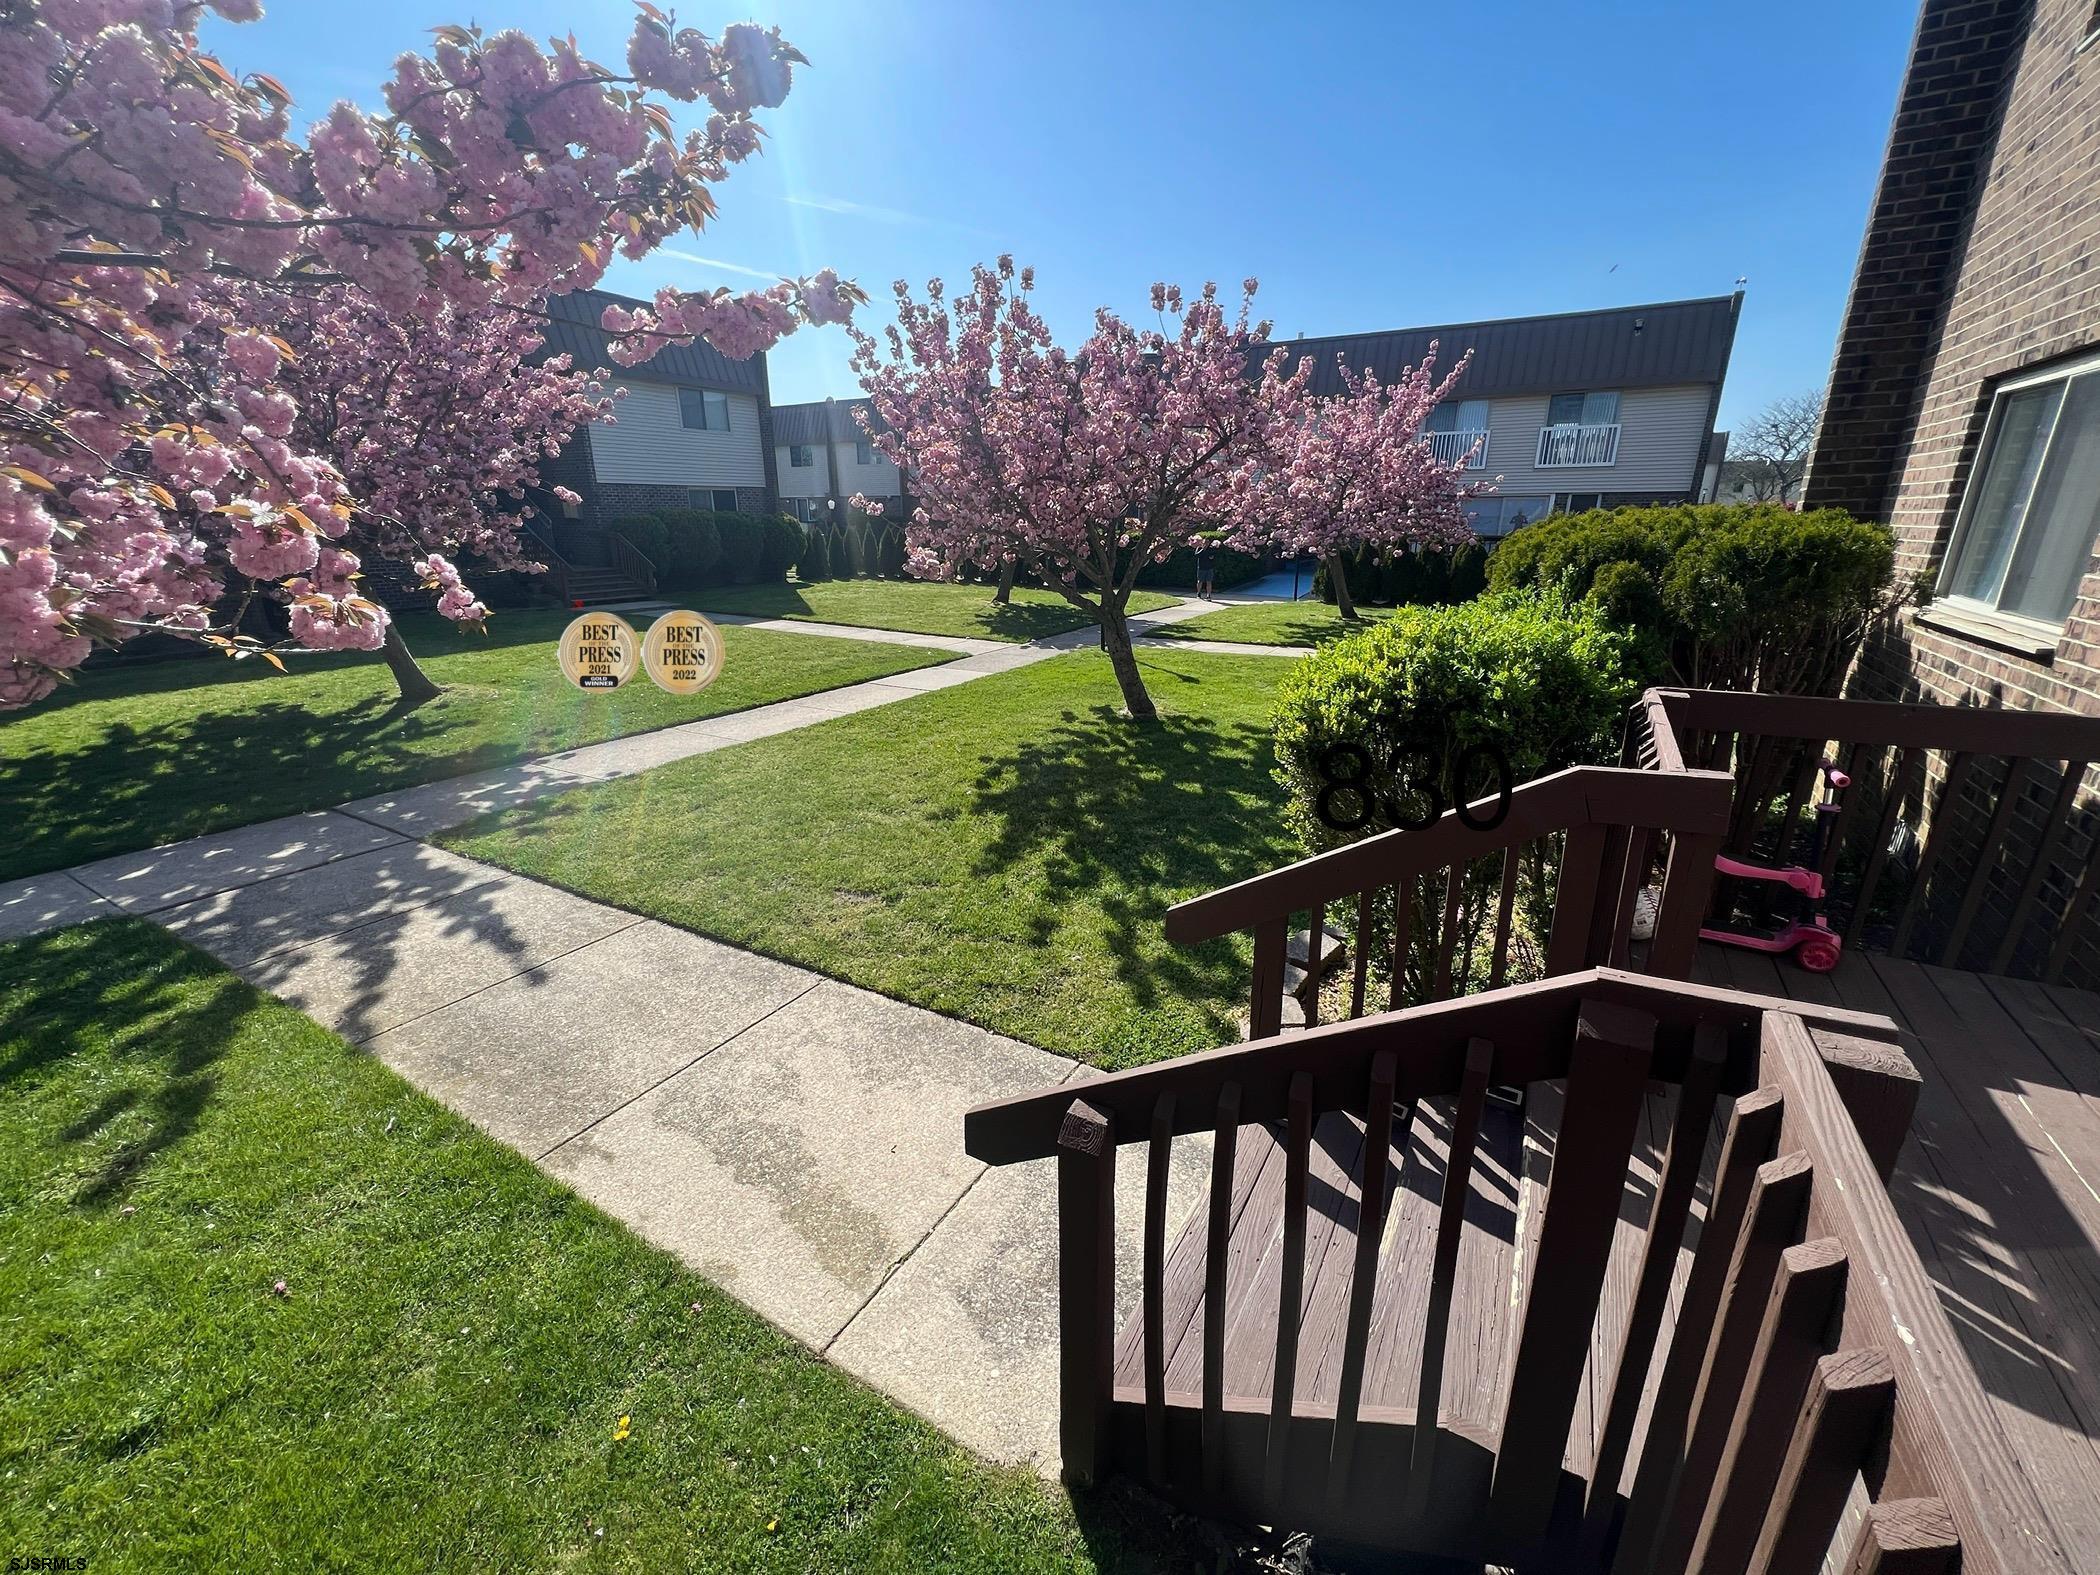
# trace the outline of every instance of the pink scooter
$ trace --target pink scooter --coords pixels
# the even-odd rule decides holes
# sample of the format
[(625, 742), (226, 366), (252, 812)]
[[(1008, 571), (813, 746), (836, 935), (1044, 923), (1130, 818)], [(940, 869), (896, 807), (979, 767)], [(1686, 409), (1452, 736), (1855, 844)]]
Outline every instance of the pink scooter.
[(1773, 933), (1701, 927), (1701, 939), (1773, 954), (1794, 953), (1796, 964), (1809, 971), (1824, 973), (1835, 970), (1841, 958), (1842, 942), (1819, 907), (1825, 893), (1825, 881), (1815, 866), (1820, 864), (1826, 827), (1840, 809), (1839, 793), (1850, 786), (1850, 777), (1825, 758), (1819, 766), (1828, 790), (1817, 807), (1806, 866), (1764, 867), (1717, 855), (1715, 862), (1718, 873), (1740, 879), (1777, 884), (1791, 889), (1800, 899), (1800, 915)]

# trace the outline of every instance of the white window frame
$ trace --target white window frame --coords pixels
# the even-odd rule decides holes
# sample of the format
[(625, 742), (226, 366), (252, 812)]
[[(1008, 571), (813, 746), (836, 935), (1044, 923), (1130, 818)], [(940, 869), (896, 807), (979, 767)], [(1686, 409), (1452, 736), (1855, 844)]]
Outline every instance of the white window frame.
[(2019, 526), (2008, 551), (1997, 589), (2002, 593), (2004, 576), (2018, 554), (2027, 529), (2034, 496), (2049, 468), (2070, 381), (2083, 375), (2100, 374), (2100, 352), (2019, 376), (2006, 378), (1995, 386), (1976, 460), (1965, 480), (1957, 520), (1935, 581), (1934, 601), (1978, 619), (2054, 644), (2064, 631), (2066, 620), (2051, 621), (2000, 609), (1996, 604), (1947, 591), (1970, 537), (1973, 514), (1998, 436), (1998, 426), (2007, 396), (2025, 389), (2056, 383), (2066, 384), (2065, 397), (2059, 397), (2035, 471), (2022, 504)]

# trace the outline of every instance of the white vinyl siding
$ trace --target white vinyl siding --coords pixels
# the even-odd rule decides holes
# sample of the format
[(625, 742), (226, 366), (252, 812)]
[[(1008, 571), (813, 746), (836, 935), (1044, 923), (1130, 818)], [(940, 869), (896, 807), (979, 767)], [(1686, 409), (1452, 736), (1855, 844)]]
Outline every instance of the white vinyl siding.
[(757, 400), (749, 394), (728, 394), (729, 431), (688, 428), (682, 418), (677, 387), (636, 381), (622, 384), (628, 391), (614, 406), (615, 420), (593, 426), (590, 436), (594, 473), (598, 482), (716, 487), (764, 487), (765, 476)]
[(1541, 428), (1547, 424), (1549, 394), (1497, 396), (1490, 402), (1488, 460), (1479, 473), (1468, 472), (1466, 479), (1489, 481), (1500, 476), (1499, 491), (1505, 494), (1542, 494), (1576, 492), (1692, 492), (1703, 453), (1711, 407), (1711, 384), (1622, 390), (1618, 408), (1619, 434), (1615, 463), (1605, 466), (1539, 468), (1535, 464)]
[(846, 499), (856, 494), (885, 498), (899, 495), (898, 470), (878, 451), (871, 451), (872, 462), (865, 466), (857, 464), (856, 442), (850, 438), (833, 444), (834, 459), (837, 469), (839, 495)]
[[(837, 495), (842, 501), (860, 493), (875, 499), (900, 496), (898, 470), (877, 450), (872, 452), (870, 465), (858, 465), (855, 440), (849, 438), (832, 442), (831, 452), (837, 483)], [(815, 453), (815, 465), (795, 468), (791, 462), (791, 445), (776, 445), (776, 471), (780, 495), (785, 499), (827, 496), (827, 476), (823, 453)]]
[(823, 457), (818, 445), (809, 445), (814, 463), (806, 467), (797, 467), (792, 464), (792, 445), (779, 444), (775, 451), (778, 494), (784, 499), (825, 497), (827, 490), (827, 480)]

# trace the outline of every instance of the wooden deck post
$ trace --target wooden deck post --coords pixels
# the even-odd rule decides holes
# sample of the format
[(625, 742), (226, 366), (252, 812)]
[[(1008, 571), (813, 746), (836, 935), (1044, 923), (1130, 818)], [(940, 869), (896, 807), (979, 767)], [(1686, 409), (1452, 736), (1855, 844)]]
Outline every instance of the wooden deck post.
[(1661, 977), (1687, 979), (1691, 976), (1699, 942), (1698, 932), (1711, 900), (1715, 871), (1714, 860), (1723, 844), (1720, 836), (1674, 832), (1654, 932), (1648, 953), (1647, 972)]
[(1847, 1575), (1950, 1575), (1959, 1565), (1961, 1545), (1944, 1501), (1928, 1498), (1890, 1501), (1870, 1506), (1846, 1566)]
[(1108, 1468), (1114, 1337), (1114, 1241), (1113, 1219), (1115, 1148), (1111, 1116), (1076, 1098), (1067, 1112), (1057, 1143), (1060, 1331), (1060, 1435), (1064, 1480), (1083, 1487), (1097, 1483)]
[(1579, 1009), (1562, 1120), (1555, 1147), (1538, 1247), (1525, 1291), (1522, 1320), (1495, 1462), (1489, 1509), (1500, 1534), (1513, 1549), (1533, 1546), (1545, 1538), (1559, 1489), (1563, 1451), (1586, 1364), (1590, 1337), (1624, 1185), (1625, 1165), (1643, 1103), (1657, 1025), (1648, 1013), (1587, 1001)]

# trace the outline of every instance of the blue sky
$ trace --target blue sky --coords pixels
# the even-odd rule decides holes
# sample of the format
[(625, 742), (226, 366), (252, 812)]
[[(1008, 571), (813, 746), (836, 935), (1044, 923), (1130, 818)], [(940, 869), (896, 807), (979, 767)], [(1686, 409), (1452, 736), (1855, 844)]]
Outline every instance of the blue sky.
[[(1262, 279), (1260, 305), (1281, 334), (1322, 334), (1719, 294), (1749, 281), (1721, 421), (1737, 425), (1771, 398), (1822, 385), (1915, 16), (1912, 0), (1777, 0), (1762, 6), (1460, 0), (1278, 6), (833, 0), (741, 0), (738, 11), (684, 10), (682, 19), (711, 30), (747, 15), (782, 27), (813, 61), (768, 125), (767, 151), (723, 185), (717, 223), (609, 276), (614, 289), (738, 285), (830, 264), (885, 302), (891, 279), (955, 278), (1004, 249), (1037, 267), (1042, 308), (1075, 339), (1099, 303), (1139, 315), (1151, 280)], [(576, 35), (592, 56), (617, 65), (633, 13), (623, 0), (274, 0), (264, 21), (207, 35), (231, 67), (272, 71), (294, 90), (301, 126), (341, 96), (369, 104), (393, 57), (445, 20)], [(798, 333), (770, 356), (777, 402), (853, 393), (842, 331)]]

